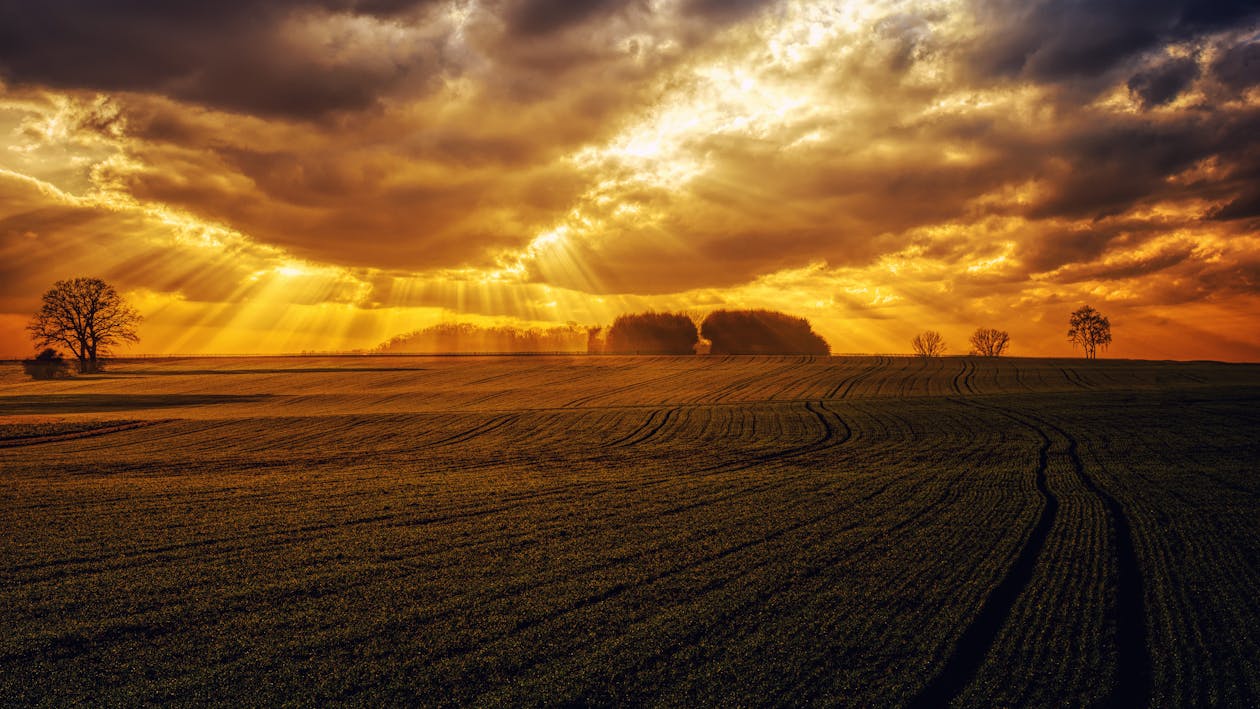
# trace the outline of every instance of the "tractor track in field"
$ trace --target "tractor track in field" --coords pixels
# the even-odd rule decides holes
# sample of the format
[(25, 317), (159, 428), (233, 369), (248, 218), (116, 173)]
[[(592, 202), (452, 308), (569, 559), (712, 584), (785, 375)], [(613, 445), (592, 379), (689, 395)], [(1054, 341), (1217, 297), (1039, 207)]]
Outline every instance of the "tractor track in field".
[(1148, 703), (1151, 689), (1151, 661), (1146, 643), (1144, 586), (1128, 520), (1120, 503), (1097, 485), (1087, 473), (1079, 454), (1077, 440), (1063, 428), (1038, 417), (995, 406), (958, 401), (997, 413), (1034, 431), (1041, 439), (1035, 485), (1044, 500), (1042, 512), (1032, 532), (1004, 577), (984, 601), (978, 614), (962, 633), (953, 652), (938, 673), (910, 703), (915, 707), (947, 706), (973, 681), (1003, 627), (1008, 621), (1018, 598), (1029, 586), (1036, 565), (1057, 515), (1059, 501), (1047, 486), (1048, 459), (1054, 443), (1053, 433), (1063, 440), (1065, 455), (1083, 488), (1100, 500), (1108, 515), (1114, 533), (1117, 568), (1116, 608), (1114, 618), (1116, 633), (1117, 677), (1105, 703), (1109, 706), (1139, 706)]
[[(882, 485), (841, 507), (827, 511), (774, 530), (760, 537), (740, 542), (699, 558), (687, 561), (630, 583), (617, 584), (599, 593), (579, 600), (538, 617), (524, 620), (505, 636), (497, 637), (492, 641), (499, 641), (624, 594), (747, 550), (765, 545), (792, 533), (827, 520), (876, 498), (907, 477), (903, 475)], [(755, 598), (724, 614), (721, 619), (726, 620), (736, 617), (745, 610), (762, 603), (789, 588), (801, 579), (783, 579), (772, 588), (760, 591)], [(658, 664), (704, 635), (711, 625), (698, 628), (645, 660), (642, 664)], [(746, 569), (728, 578), (711, 581), (698, 589), (694, 597), (698, 598), (732, 585), (768, 566), (768, 562)], [(810, 578), (819, 574), (821, 570), (860, 553), (865, 546), (834, 553), (815, 567), (804, 578)], [(440, 661), (474, 652), (484, 645), (478, 644), (438, 658), (432, 661)], [(551, 658), (545, 656), (533, 658), (523, 669), (531, 669)], [(861, 525), (854, 521), (841, 530), (851, 530)]]
[[(788, 460), (842, 445), (852, 437), (852, 430), (837, 413), (826, 407), (824, 402), (818, 401), (815, 406), (814, 402), (806, 402), (805, 407), (823, 426), (823, 434), (819, 439), (794, 448), (751, 456), (741, 461), (722, 463), (693, 470), (692, 473), (709, 474), (716, 472), (731, 472), (746, 469), (761, 464)], [(834, 419), (844, 430), (843, 435), (837, 436), (837, 432), (830, 419)]]
[(632, 432), (607, 444), (606, 447), (614, 448), (629, 447), (646, 442), (658, 433), (681, 411), (681, 407), (673, 407), (668, 409), (659, 409), (652, 411), (647, 420)]
[(881, 356), (875, 356), (875, 362), (858, 372), (837, 383), (823, 399), (829, 399), (846, 398), (856, 385), (868, 378), (874, 373), (885, 366), (885, 358)]
[(605, 398), (669, 380), (681, 377), (694, 375), (696, 369), (685, 369), (687, 370), (676, 371), (657, 377), (650, 378), (642, 381), (611, 388), (571, 400), (558, 408), (587, 408), (585, 405), (598, 399)]
[(514, 413), (494, 417), (467, 430), (429, 442), (425, 445), (432, 446), (443, 446), (466, 442), (503, 427), (521, 418), (522, 414)]
[(1066, 381), (1070, 384), (1081, 389), (1089, 389), (1093, 388), (1087, 384), (1078, 372), (1063, 367), (1059, 367), (1060, 371)]
[[(823, 686), (828, 658), (824, 656), (815, 658), (802, 672), (801, 678), (779, 692), (771, 704), (783, 706), (797, 706), (818, 701), (818, 690)], [(888, 528), (883, 534), (886, 537), (905, 528), (912, 523), (919, 524), (939, 517), (946, 505), (958, 495), (954, 485), (950, 485), (922, 510), (915, 515), (904, 518)], [(806, 580), (820, 575), (822, 569), (816, 569), (811, 573), (806, 575)], [(953, 482), (957, 484), (963, 480), (961, 476)]]
[[(819, 577), (825, 570), (863, 553), (867, 545), (863, 544), (857, 547), (835, 552), (810, 565), (803, 573), (782, 579), (771, 588), (759, 590), (751, 599), (743, 601), (706, 624), (699, 625), (682, 637), (674, 640), (667, 646), (641, 662), (636, 671), (640, 672), (646, 667), (660, 664), (684, 649), (695, 645), (715, 628), (720, 628), (796, 585)], [(923, 519), (923, 515), (933, 516), (939, 513), (941, 505), (953, 494), (953, 490), (946, 490), (920, 514), (906, 517), (890, 527), (885, 534), (891, 534)], [(758, 567), (727, 579), (716, 580), (699, 589), (697, 596), (703, 596), (731, 585), (762, 568)], [(894, 485), (906, 479), (904, 475), (889, 481), (846, 506), (843, 511), (867, 502), (881, 495)], [(837, 531), (848, 531), (858, 527), (856, 522)]]
[[(1048, 488), (1047, 475), (1052, 439), (1043, 429), (1006, 410), (972, 403), (972, 406), (995, 411), (1031, 429), (1042, 439), (1034, 479), (1034, 486), (1043, 502), (1038, 519), (1006, 573), (980, 605), (980, 610), (960, 635), (954, 649), (941, 668), (910, 702), (909, 706), (924, 709), (949, 705), (974, 678), (1011, 614), (1018, 598), (1030, 585), (1037, 562), (1044, 548), (1057, 515), (1060, 501)], [(969, 402), (957, 401), (965, 405)]]
[(960, 359), (960, 368), (959, 372), (955, 374), (951, 382), (951, 387), (954, 393), (959, 396), (973, 395), (977, 393), (970, 381), (974, 375), (976, 368), (974, 363), (969, 356)]
[(0, 449), (9, 448), (16, 448), (42, 444), (85, 439), (172, 422), (178, 419), (153, 419), (155, 420), (131, 421), (115, 425), (63, 433), (53, 433), (45, 435), (8, 438), (0, 440)]
[[(120, 448), (141, 445), (149, 449), (154, 442), (167, 441), (185, 436), (198, 435), (220, 428), (228, 428), (238, 424), (240, 420), (230, 419), (204, 420), (196, 419), (175, 419), (155, 419), (150, 425), (117, 431), (119, 433), (153, 427), (155, 431), (141, 438), (124, 437), (120, 440), (114, 436), (90, 437), (85, 438), (90, 445), (74, 448), (74, 454), (97, 451), (112, 451)], [(165, 424), (176, 424), (167, 428)], [(53, 444), (59, 441), (46, 441)], [(189, 424), (185, 427), (177, 424)]]
[(730, 381), (716, 389), (699, 396), (695, 398), (694, 403), (698, 404), (709, 403), (727, 403), (727, 398), (736, 393), (748, 385), (757, 382), (762, 382), (773, 379), (781, 374), (798, 368), (799, 363), (794, 362), (790, 364), (780, 366), (768, 372), (759, 372)]
[(1073, 469), (1082, 486), (1101, 501), (1110, 519), (1114, 538), (1117, 567), (1115, 625), (1116, 630), (1117, 676), (1107, 703), (1115, 707), (1144, 705), (1149, 701), (1151, 692), (1152, 662), (1147, 645), (1145, 592), (1143, 576), (1133, 541), (1131, 525), (1121, 503), (1095, 483), (1087, 473), (1079, 452), (1078, 440), (1063, 428), (1032, 415), (1026, 416), (1062, 436), (1068, 445), (1066, 451)]
[[(496, 642), (515, 637), (531, 629), (645, 586), (658, 582), (687, 571), (772, 542), (788, 534), (832, 518), (881, 495), (895, 484), (909, 477), (913, 473), (908, 472), (841, 506), (833, 508), (754, 538), (737, 543), (698, 558), (689, 560), (633, 581), (616, 584), (598, 593), (582, 598), (538, 616), (521, 620), (504, 633), (496, 636), (489, 642)], [(825, 421), (826, 416), (812, 406), (809, 410), (823, 422), (828, 432), (823, 438), (810, 444), (775, 455), (764, 456), (767, 460), (794, 457), (841, 444), (853, 437), (850, 427), (844, 423), (844, 435), (837, 438), (835, 428)], [(704, 501), (658, 512), (660, 516), (673, 514), (740, 496), (756, 490), (771, 489), (783, 481), (775, 480), (743, 490), (714, 497)], [(465, 656), (477, 651), (487, 643), (470, 643), (449, 649), (425, 660), (430, 664)], [(579, 570), (575, 573), (589, 574), (647, 554), (649, 549), (629, 557), (606, 560)], [(729, 579), (707, 585), (701, 592), (706, 593), (734, 582), (761, 567), (756, 567)], [(450, 609), (426, 620), (454, 615), (459, 609)], [(727, 466), (729, 472), (736, 472), (743, 468)], [(537, 584), (523, 590), (539, 587), (547, 584)], [(845, 555), (858, 553), (850, 549)], [(785, 582), (779, 585), (785, 588), (789, 583)]]

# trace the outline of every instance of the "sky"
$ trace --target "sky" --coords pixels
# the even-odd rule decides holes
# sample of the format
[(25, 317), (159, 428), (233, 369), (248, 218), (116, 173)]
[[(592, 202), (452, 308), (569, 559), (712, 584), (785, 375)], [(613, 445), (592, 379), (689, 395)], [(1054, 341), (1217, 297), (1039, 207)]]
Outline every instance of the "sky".
[(92, 275), (114, 284), (144, 316), (139, 343), (119, 353), (269, 353), (370, 348), (396, 335), (444, 321), (541, 326), (560, 323), (606, 324), (621, 313), (655, 309), (702, 314), (718, 308), (772, 308), (808, 318), (837, 353), (908, 352), (913, 334), (937, 329), (955, 355), (978, 326), (1008, 330), (1016, 356), (1073, 356), (1066, 334), (1069, 312), (1087, 303), (1111, 318), (1114, 341), (1105, 357), (1260, 361), (1260, 5), (1252, 0), (962, 0), (843, 2), (724, 0), (0, 0), (0, 356), (26, 356), (35, 350), (23, 328), (55, 280)]

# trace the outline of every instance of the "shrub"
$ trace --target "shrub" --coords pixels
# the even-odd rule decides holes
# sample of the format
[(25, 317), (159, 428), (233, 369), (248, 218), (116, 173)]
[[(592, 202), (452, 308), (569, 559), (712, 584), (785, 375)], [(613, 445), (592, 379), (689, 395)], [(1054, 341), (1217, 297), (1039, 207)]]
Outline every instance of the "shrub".
[(41, 352), (33, 359), (22, 362), (25, 373), (33, 379), (40, 380), (62, 379), (71, 377), (68, 364), (57, 351), (51, 348), (47, 348)]

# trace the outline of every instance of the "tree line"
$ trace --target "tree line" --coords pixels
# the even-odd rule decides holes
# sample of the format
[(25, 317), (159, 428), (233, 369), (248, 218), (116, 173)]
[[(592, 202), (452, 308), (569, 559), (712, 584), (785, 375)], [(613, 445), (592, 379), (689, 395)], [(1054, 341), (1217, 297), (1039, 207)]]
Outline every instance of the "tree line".
[[(652, 311), (619, 316), (609, 327), (582, 327), (574, 323), (544, 330), (445, 323), (395, 337), (377, 349), (383, 352), (405, 351), (413, 347), (425, 351), (454, 351), (474, 342), (479, 351), (581, 351), (583, 339), (587, 353), (645, 354), (792, 355), (829, 356), (830, 347), (805, 318), (766, 309), (715, 310), (700, 320), (684, 313)], [(137, 328), (142, 318), (112, 286), (97, 278), (78, 278), (56, 282), (42, 297), (42, 305), (27, 327), (37, 346), (45, 349), (23, 365), (32, 378), (59, 378), (69, 375), (69, 365), (55, 348), (62, 345), (75, 357), (79, 373), (100, 372), (102, 359), (114, 345), (138, 341)], [(1095, 359), (1099, 348), (1105, 349), (1113, 342), (1109, 319), (1087, 304), (1070, 314), (1068, 337), (1074, 348), (1080, 347), (1086, 359)], [(971, 356), (999, 357), (1007, 352), (1012, 341), (1008, 332), (996, 328), (977, 328), (969, 338)], [(910, 343), (915, 354), (926, 358), (942, 356), (948, 349), (941, 333), (930, 329), (914, 336)]]

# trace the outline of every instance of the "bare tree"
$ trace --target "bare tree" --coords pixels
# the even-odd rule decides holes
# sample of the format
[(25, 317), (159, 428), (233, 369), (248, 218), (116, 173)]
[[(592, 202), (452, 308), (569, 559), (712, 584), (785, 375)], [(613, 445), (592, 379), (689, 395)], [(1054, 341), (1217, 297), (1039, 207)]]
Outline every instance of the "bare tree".
[(140, 314), (128, 305), (112, 286), (97, 278), (76, 278), (56, 282), (52, 288), (43, 295), (43, 305), (27, 327), (38, 347), (53, 345), (65, 345), (77, 359), (80, 373), (99, 372), (99, 358), (109, 353), (109, 348), (122, 342), (138, 342), (136, 327), (141, 320)]
[(1009, 333), (991, 328), (979, 328), (969, 337), (972, 348), (971, 354), (988, 357), (1001, 357), (1009, 347), (1010, 339)]
[(1068, 332), (1068, 339), (1075, 346), (1081, 346), (1087, 359), (1096, 359), (1096, 351), (1099, 346), (1105, 349), (1112, 341), (1109, 319), (1090, 306), (1085, 305), (1071, 314), (1070, 319), (1070, 328)]
[(946, 347), (943, 338), (939, 332), (928, 330), (913, 337), (911, 343), (916, 354), (921, 357), (928, 358), (941, 356), (944, 352)]

